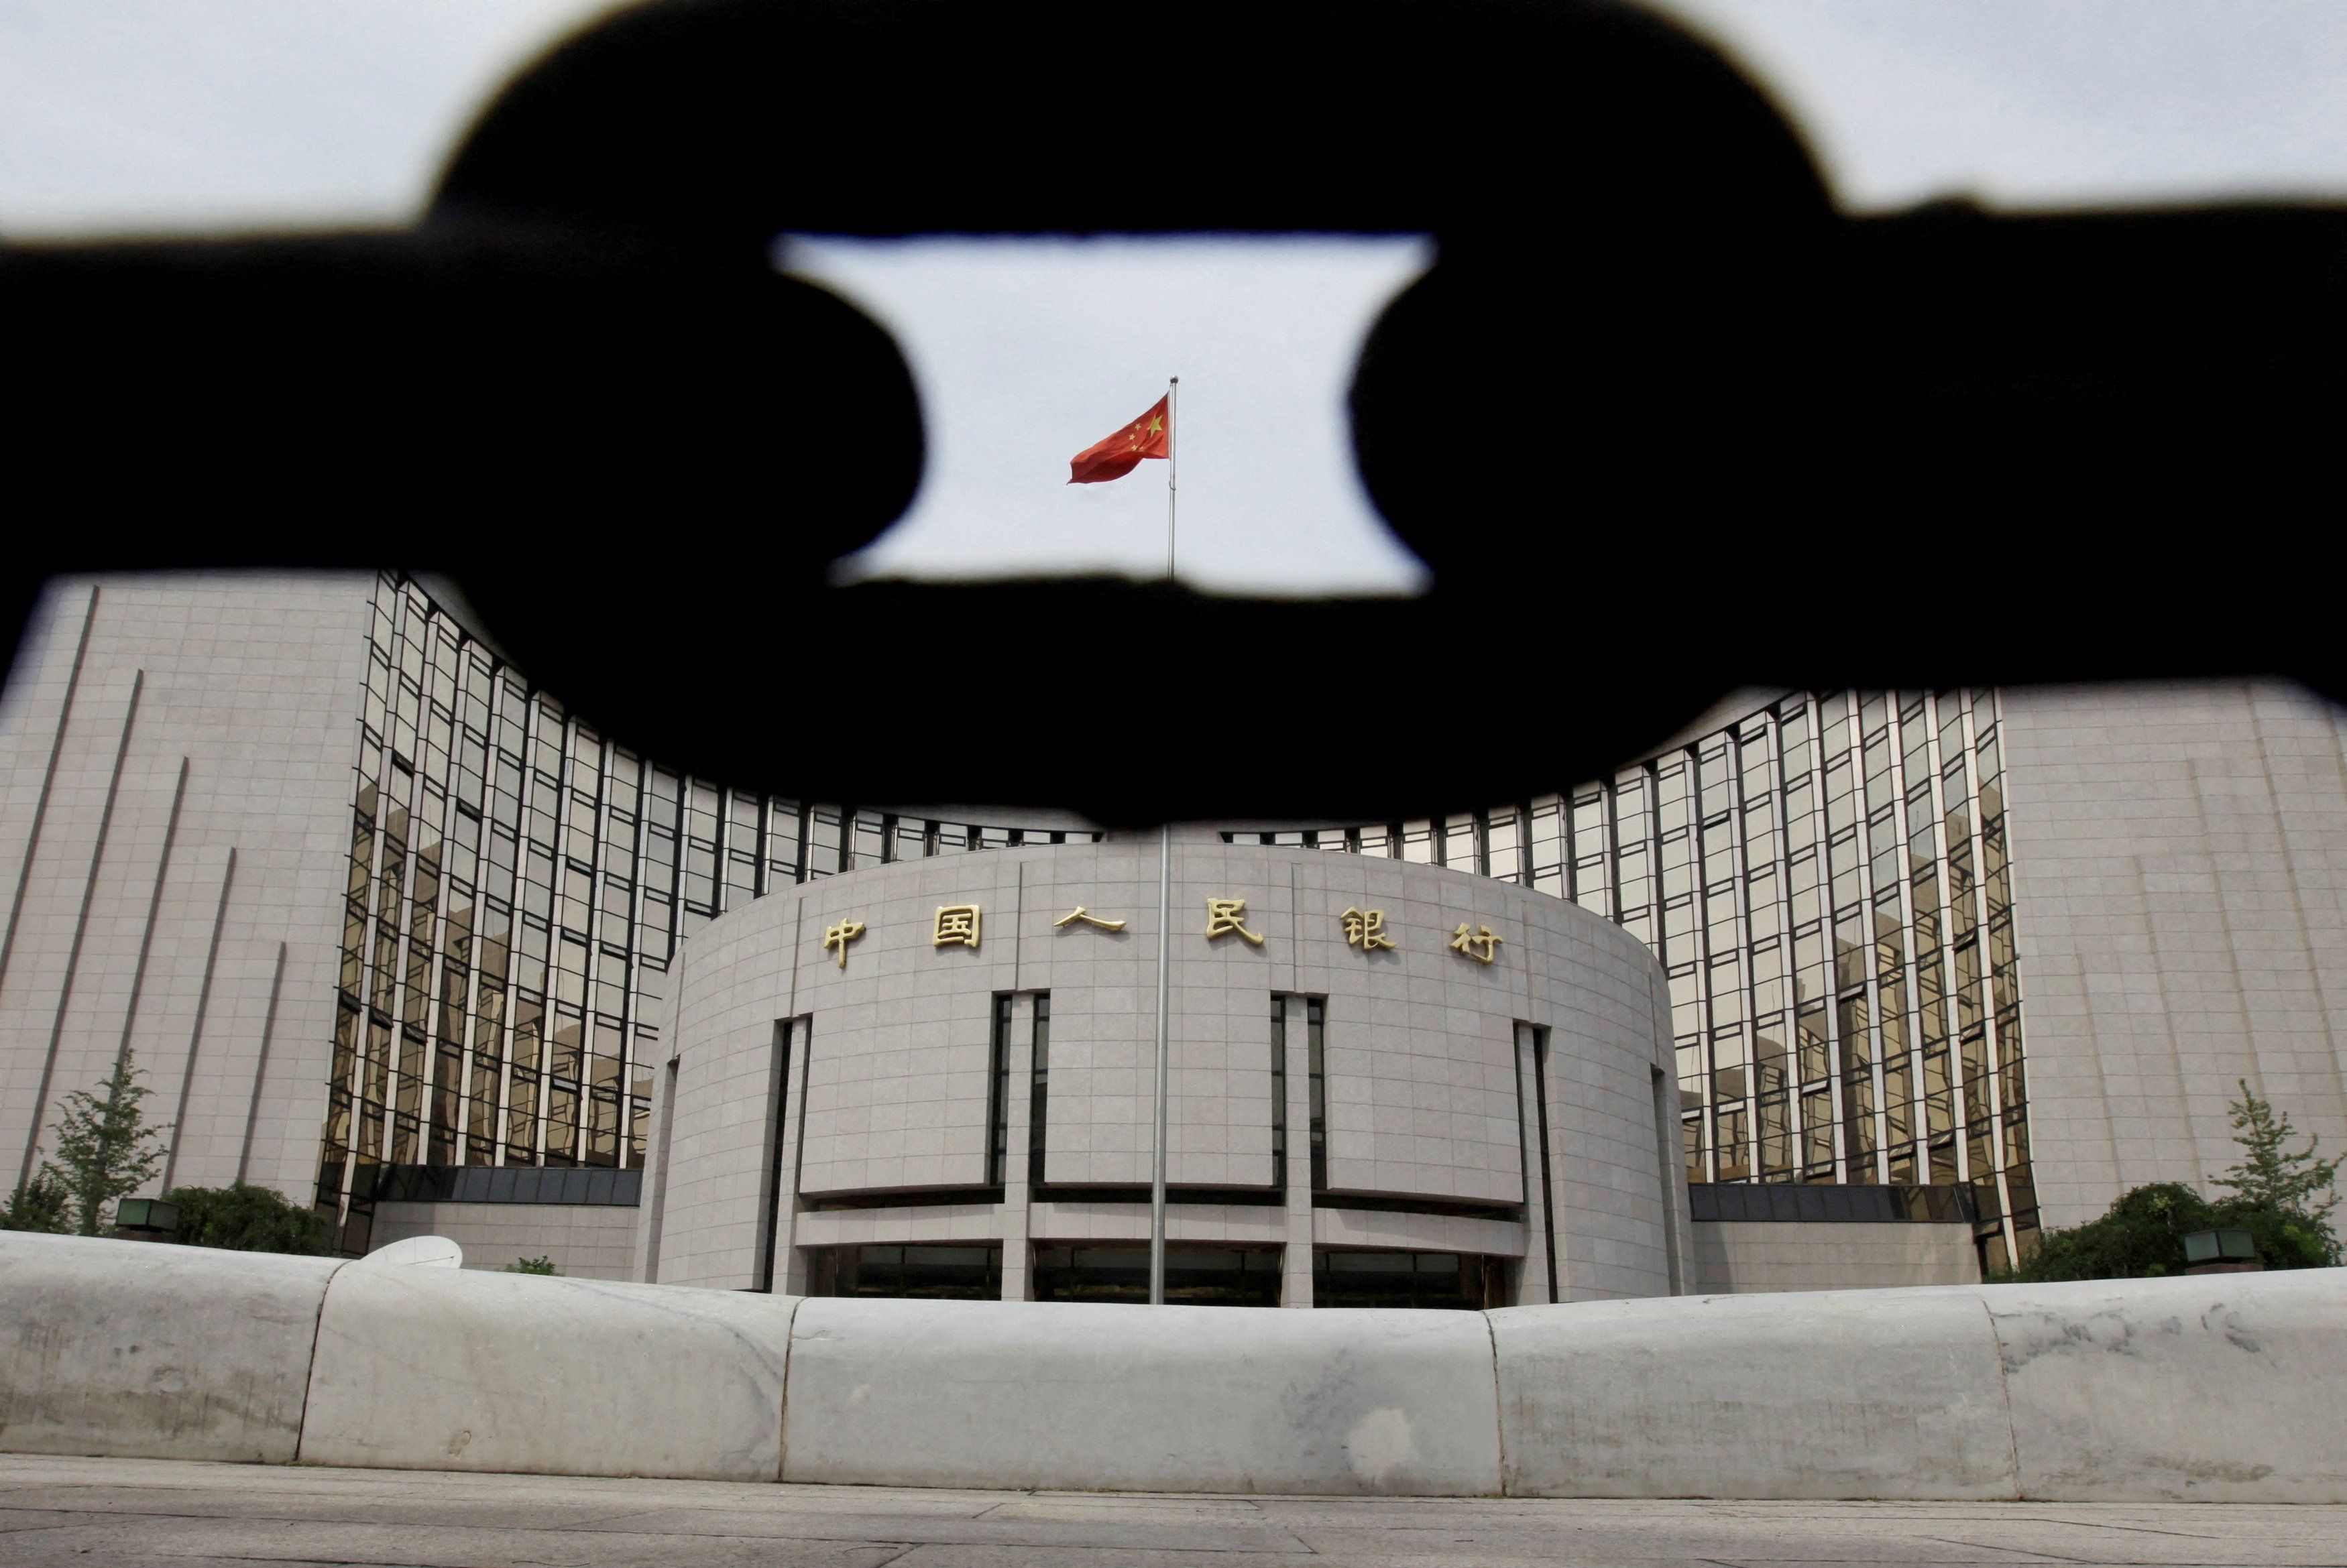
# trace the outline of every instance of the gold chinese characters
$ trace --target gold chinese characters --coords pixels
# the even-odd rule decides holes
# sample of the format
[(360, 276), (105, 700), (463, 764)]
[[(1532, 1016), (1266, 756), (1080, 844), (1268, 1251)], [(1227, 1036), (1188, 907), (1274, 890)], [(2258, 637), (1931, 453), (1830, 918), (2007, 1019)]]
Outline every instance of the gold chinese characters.
[(838, 955), (838, 967), (844, 970), (846, 962), (848, 944), (863, 936), (866, 930), (866, 923), (852, 920), (844, 920), (826, 928), (822, 944), (825, 952), (836, 948)]
[[(1396, 952), (1403, 945), (1389, 928), (1387, 910), (1347, 907), (1337, 918), (1345, 943), (1368, 954), (1380, 951)], [(979, 949), (982, 934), (982, 906), (971, 903), (936, 906), (930, 941), (933, 948), (961, 947)], [(1215, 897), (1207, 899), (1206, 941), (1235, 935), (1252, 946), (1264, 947), (1266, 936), (1248, 927), (1247, 899)], [(1487, 925), (1461, 921), (1449, 933), (1448, 950), (1486, 965), (1493, 963), (1505, 939)], [(848, 948), (867, 933), (866, 921), (845, 917), (824, 928), (822, 947), (843, 972), (847, 966)], [(1056, 930), (1082, 925), (1111, 932), (1125, 932), (1128, 921), (1104, 919), (1080, 904), (1051, 923)]]
[(976, 903), (941, 907), (937, 908), (933, 935), (933, 947), (960, 944), (975, 950), (980, 943), (980, 909)]
[(1504, 940), (1492, 932), (1489, 925), (1481, 925), (1471, 931), (1468, 923), (1461, 921), (1453, 932), (1449, 944), (1451, 951), (1467, 955), (1488, 966), (1494, 961), (1497, 946)]
[(1221, 935), (1235, 933), (1250, 943), (1258, 946), (1262, 945), (1264, 937), (1246, 929), (1244, 923), (1245, 913), (1245, 901), (1242, 899), (1222, 899), (1211, 898), (1207, 901), (1208, 921), (1205, 935), (1210, 940)]

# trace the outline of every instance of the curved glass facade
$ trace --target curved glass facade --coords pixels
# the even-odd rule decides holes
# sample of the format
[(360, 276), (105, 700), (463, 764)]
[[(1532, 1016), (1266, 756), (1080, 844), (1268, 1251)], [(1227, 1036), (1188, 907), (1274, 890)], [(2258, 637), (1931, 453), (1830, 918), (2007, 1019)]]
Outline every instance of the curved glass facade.
[(1686, 744), (1563, 795), (1433, 820), (1318, 830), (1232, 833), (1233, 840), (1305, 845), (1450, 865), (1570, 898), (1630, 930), (1657, 953), (1670, 975), (1686, 1157), (1689, 1181), (1970, 1185), (1987, 1263), (2004, 1262), (2037, 1229), (2029, 1166), (2021, 1013), (1996, 696), (1992, 690), (1791, 695)]
[[(1564, 794), (1424, 822), (1225, 836), (1455, 866), (1576, 901), (1645, 941), (1670, 974), (1686, 1165), (1690, 1181), (1970, 1185), (1993, 1265), (2035, 1230), (1996, 697), (1991, 691), (1790, 695), (1700, 738)], [(653, 1016), (677, 943), (708, 920), (773, 888), (897, 860), (1098, 835), (951, 822), (739, 792), (658, 766), (598, 734), (504, 665), (414, 584), (386, 575), (375, 593), (356, 759), (338, 1019), (317, 1201), (344, 1219), (346, 1246), (363, 1249), (379, 1170), (389, 1166), (637, 1166), (642, 1158), (659, 1042)]]
[(602, 737), (509, 669), (414, 584), (386, 575), (376, 585), (357, 743), (337, 1023), (316, 1202), (343, 1220), (345, 1247), (364, 1251), (380, 1171), (388, 1166), (637, 1166), (642, 1158), (659, 1042), (653, 1017), (677, 943), (710, 919), (773, 888), (887, 861), (1098, 835), (994, 827), (817, 805), (734, 790), (661, 767)]

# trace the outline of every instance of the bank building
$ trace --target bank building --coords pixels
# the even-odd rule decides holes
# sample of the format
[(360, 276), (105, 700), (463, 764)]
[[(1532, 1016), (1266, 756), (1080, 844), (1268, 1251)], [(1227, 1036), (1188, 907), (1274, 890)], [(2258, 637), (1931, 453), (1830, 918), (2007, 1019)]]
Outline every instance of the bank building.
[(2046, 691), (1747, 692), (1609, 777), (1416, 822), (1225, 823), (1174, 829), (1161, 933), (1159, 841), (1051, 815), (790, 800), (685, 775), (577, 720), (411, 580), (315, 575), (79, 579), (46, 590), (5, 696), (0, 872), (13, 899), (0, 962), (0, 1151), (29, 1173), (70, 1091), (97, 1084), (130, 1051), (169, 1130), (154, 1191), (249, 1179), (322, 1209), (354, 1255), (425, 1233), (456, 1238), (478, 1268), (542, 1255), (569, 1275), (809, 1294), (1127, 1300), (1146, 1295), (1160, 942), (1166, 954), (1168, 1299), (1260, 1306), (1447, 1306), (1972, 1280), (2144, 1181), (2200, 1181), (2232, 1157), (2227, 1104), (2243, 1080), (2332, 1145), (2347, 1141), (2347, 757), (2336, 712), (2290, 685), (2245, 681)]

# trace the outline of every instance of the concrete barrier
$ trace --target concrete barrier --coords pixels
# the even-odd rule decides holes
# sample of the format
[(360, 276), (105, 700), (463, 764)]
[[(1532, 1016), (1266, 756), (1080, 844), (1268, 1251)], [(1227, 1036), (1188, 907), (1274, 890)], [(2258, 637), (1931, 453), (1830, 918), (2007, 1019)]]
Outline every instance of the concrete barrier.
[(1507, 1489), (1511, 1495), (1655, 1497), (1986, 1499), (2015, 1496), (2015, 1469), (2000, 1379), (1997, 1340), (1975, 1290), (1961, 1287), (1691, 1298), (1496, 1309), (1489, 1314), (1496, 1349)]
[(296, 1454), (320, 1305), (342, 1260), (250, 1254), (107, 1239), (0, 1232), (0, 1447), (11, 1451), (286, 1463)]
[(0, 1233), (0, 1450), (434, 1469), (969, 1487), (1258, 1492), (2347, 1502), (2347, 1269), (2050, 1286), (1963, 1287), (1604, 1302), (1468, 1313), (1280, 1310), (789, 1298)]
[(1244, 1492), (1490, 1494), (1500, 1489), (1491, 1344), (1480, 1314), (1338, 1310), (1308, 1312), (1192, 1307), (809, 1299), (794, 1326), (784, 1480), (934, 1486)]
[(2000, 1347), (2023, 1497), (2047, 1500), (2161, 1500), (2311, 1502), (2347, 1502), (2347, 1268), (1982, 1288)]
[(421, 1267), (365, 1268), (354, 1265), (337, 1277), (324, 1301), (299, 1457), (305, 1464), (771, 1481), (780, 1473), (784, 1381), (794, 1298)]

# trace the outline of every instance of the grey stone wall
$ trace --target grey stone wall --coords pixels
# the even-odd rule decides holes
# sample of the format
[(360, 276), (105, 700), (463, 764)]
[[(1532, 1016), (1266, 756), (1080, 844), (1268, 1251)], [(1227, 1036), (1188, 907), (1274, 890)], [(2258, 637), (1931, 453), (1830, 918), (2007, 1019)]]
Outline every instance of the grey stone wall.
[(1969, 1223), (1817, 1223), (1696, 1221), (1692, 1227), (1695, 1294), (1736, 1294), (1973, 1284), (1980, 1282), (1978, 1255)]
[(2007, 692), (2004, 702), (2033, 1162), (2045, 1223), (2067, 1226), (2096, 1216), (2123, 1190), (2153, 1180), (2200, 1182), (2237, 1158), (2226, 1108), (2245, 1080), (2332, 1150), (2347, 1145), (2347, 766), (2341, 711), (2311, 693), (2278, 683), (2252, 682)]
[(0, 898), (9, 901), (0, 952), (0, 1186), (12, 1186), (42, 1146), (66, 1093), (97, 1084), (127, 1045), (148, 1077), (149, 1123), (175, 1123), (166, 1178), (179, 1185), (220, 1185), (242, 1176), (307, 1204), (314, 1187), (331, 1039), (351, 784), (371, 580), (354, 576), (213, 575), (63, 581), (51, 585), (33, 618), (0, 711)]
[(537, 1204), (384, 1201), (378, 1203), (368, 1250), (377, 1250), (395, 1241), (420, 1236), (440, 1236), (455, 1242), (464, 1250), (466, 1268), (499, 1270), (523, 1257), (547, 1257), (564, 1277), (622, 1281), (633, 1278), (638, 1212), (635, 1207)]
[[(1005, 1203), (801, 1211), (803, 1201), (986, 1183), (993, 995), (1049, 991), (1051, 1007), (1044, 1178), (1051, 1186), (1140, 1185), (1149, 1180), (1159, 858), (1153, 841), (1121, 841), (903, 863), (784, 891), (717, 921), (688, 942), (674, 990), (676, 1071), (646, 1200), (647, 1269), (657, 1281), (743, 1288), (761, 1283), (771, 1236), (777, 1288), (789, 1287), (795, 1248), (848, 1241), (1027, 1240), (1129, 1237), (1146, 1222), (1133, 1204), (1027, 1200), (1024, 1115), (1032, 1009), (1022, 998), (1013, 1026), (1012, 1143)], [(1518, 1020), (1549, 1030), (1551, 1192), (1563, 1299), (1669, 1292), (1685, 1197), (1674, 1151), (1658, 1140), (1655, 1074), (1667, 1063), (1666, 1009), (1655, 962), (1630, 935), (1574, 906), (1520, 888), (1439, 868), (1310, 851), (1234, 846), (1196, 830), (1177, 839), (1174, 872), (1168, 1179), (1176, 1186), (1269, 1187), (1272, 996), (1326, 996), (1329, 1193), (1472, 1206), (1524, 1205), (1527, 1137), (1520, 1120)], [(1308, 1241), (1317, 1228), (1341, 1244), (1489, 1250), (1521, 1257), (1532, 1244), (1520, 1222), (1399, 1213), (1375, 1225), (1351, 1213), (1185, 1205), (1176, 1228), (1194, 1239)], [(971, 902), (984, 911), (980, 947), (935, 945), (937, 909)], [(1345, 909), (1382, 909), (1396, 948), (1368, 953), (1344, 942)], [(1308, 1123), (1291, 1112), (1287, 1183), (1310, 1194)], [(1244, 899), (1247, 932), (1206, 939), (1207, 902)], [(1461, 922), (1501, 936), (1489, 966), (1448, 945)], [(1290, 1105), (1305, 1067), (1302, 1008), (1288, 1009)], [(776, 1021), (801, 1019), (781, 1097)], [(843, 966), (824, 934), (846, 920), (865, 923)], [(1125, 928), (1056, 923), (1079, 905)]]

